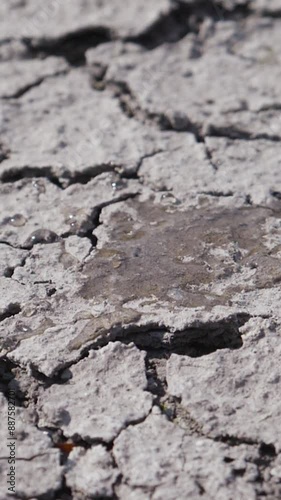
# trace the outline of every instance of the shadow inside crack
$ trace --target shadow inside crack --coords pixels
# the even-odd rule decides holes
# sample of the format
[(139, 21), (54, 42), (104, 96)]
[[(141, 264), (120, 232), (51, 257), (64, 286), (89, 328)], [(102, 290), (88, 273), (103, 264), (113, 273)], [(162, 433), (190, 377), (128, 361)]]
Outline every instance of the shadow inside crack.
[(205, 0), (197, 0), (187, 3), (181, 0), (174, 0), (173, 6), (169, 12), (161, 16), (150, 26), (143, 32), (137, 36), (127, 37), (126, 41), (139, 44), (149, 51), (161, 45), (167, 43), (174, 43), (180, 40), (190, 33), (198, 34), (202, 23), (207, 18), (212, 19), (214, 22), (232, 20), (240, 20), (247, 17), (252, 13), (248, 5), (236, 5), (229, 9), (225, 8), (223, 2), (217, 0), (213, 1)]
[(203, 324), (178, 332), (171, 333), (163, 329), (159, 329), (143, 332), (136, 331), (129, 334), (125, 337), (117, 336), (115, 340), (119, 340), (125, 343), (133, 342), (138, 348), (147, 352), (149, 357), (161, 359), (168, 359), (172, 353), (193, 357), (200, 357), (214, 352), (219, 349), (238, 349), (242, 347), (243, 343), (242, 337), (239, 328), (250, 319), (250, 315), (243, 313), (232, 317), (212, 323)]
[(30, 53), (34, 57), (48, 55), (64, 57), (72, 66), (80, 66), (85, 64), (85, 53), (89, 48), (94, 47), (102, 43), (108, 42), (112, 40), (112, 35), (109, 29), (101, 27), (97, 27), (93, 28), (88, 28), (82, 29), (76, 32), (65, 34), (67, 35), (54, 39), (43, 39), (35, 42), (29, 38), (24, 41)]

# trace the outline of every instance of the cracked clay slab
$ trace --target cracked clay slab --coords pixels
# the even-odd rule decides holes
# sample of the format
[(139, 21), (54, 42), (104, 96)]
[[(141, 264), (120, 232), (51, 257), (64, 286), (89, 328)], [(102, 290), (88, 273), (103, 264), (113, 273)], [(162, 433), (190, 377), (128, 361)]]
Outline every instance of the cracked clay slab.
[(120, 474), (119, 470), (114, 466), (113, 459), (110, 454), (103, 445), (98, 445), (96, 446), (92, 446), (91, 449), (86, 450), (81, 447), (74, 448), (68, 458), (66, 465), (66, 483), (77, 496), (82, 494), (87, 498), (97, 497), (98, 498), (102, 497), (105, 498), (111, 497), (114, 493), (114, 486)]
[(82, 237), (90, 235), (95, 226), (99, 209), (109, 203), (114, 203), (138, 193), (139, 186), (135, 180), (121, 180), (115, 172), (105, 172), (91, 179), (91, 174), (85, 178), (85, 185), (78, 182), (62, 190), (48, 179), (40, 178), (26, 178), (13, 183), (8, 183), (0, 186), (1, 209), (0, 228), (0, 240), (14, 247), (23, 247), (29, 249), (33, 246), (40, 243), (53, 243), (65, 236), (75, 236)]
[(66, 384), (54, 384), (40, 395), (38, 405), (40, 426), (55, 427), (59, 426), (67, 437), (79, 437), (89, 442), (100, 440), (107, 442), (112, 441), (125, 426), (142, 421), (148, 414), (152, 405), (152, 395), (145, 391), (147, 384), (144, 359), (146, 354), (140, 351), (132, 344), (127, 346), (118, 342), (109, 344), (98, 351), (92, 351), (89, 357), (84, 359), (65, 372)]
[[(154, 408), (154, 412), (142, 423), (137, 426), (131, 426), (123, 431), (114, 442), (113, 453), (119, 469), (123, 475), (127, 488), (120, 487), (121, 498), (125, 500), (131, 500), (135, 497), (130, 495), (130, 491), (140, 490), (143, 494), (140, 499), (149, 498), (156, 500), (168, 499), (169, 500), (190, 498), (195, 499), (210, 499), (231, 500), (236, 497), (242, 500), (255, 499), (255, 491), (253, 481), (257, 476), (257, 468), (249, 463), (244, 467), (248, 469), (244, 477), (236, 478), (234, 471), (238, 464), (235, 460), (228, 462), (227, 458), (231, 452), (226, 445), (200, 436), (192, 437), (186, 435), (183, 429), (169, 421)], [(241, 459), (252, 455), (245, 449), (240, 449), (240, 455)], [(252, 481), (250, 476), (252, 472)]]
[[(48, 496), (52, 498), (55, 491), (60, 488), (62, 481), (62, 468), (60, 465), (60, 455), (59, 450), (54, 448), (51, 440), (46, 433), (39, 430), (31, 420), (27, 410), (20, 408), (16, 408), (16, 429), (15, 433), (16, 445), (16, 460), (17, 496), (11, 498), (29, 498), (40, 497), (44, 495)], [(7, 500), (7, 483), (6, 476), (8, 469), (7, 455), (9, 455), (9, 450), (4, 445), (1, 450), (0, 465), (0, 500)], [(7, 420), (3, 418), (1, 421), (0, 431), (1, 443), (6, 443), (7, 439)], [(0, 400), (1, 415), (8, 415), (8, 406), (7, 401), (1, 393)], [(34, 475), (40, 477), (40, 481), (34, 481)]]
[[(22, 291), (19, 300), (23, 310), (14, 318), (8, 318), (2, 323), (4, 344), (11, 340), (9, 357), (15, 362), (30, 363), (48, 376), (79, 358), (79, 353), (87, 346), (103, 344), (120, 336), (132, 338), (138, 333), (151, 345), (161, 338), (171, 342), (171, 331), (175, 341), (184, 344), (192, 337), (206, 335), (208, 324), (214, 335), (220, 335), (229, 330), (236, 329), (248, 319), (250, 314), (270, 314), (275, 296), (275, 311), (279, 311), (276, 288), (280, 280), (280, 213), (272, 208), (248, 206), (240, 208), (222, 207), (181, 208), (181, 201), (165, 192), (160, 202), (132, 200), (111, 205), (103, 210), (101, 224), (95, 231), (99, 243), (82, 264), (66, 250), (64, 241), (45, 245), (35, 245), (24, 267), (17, 267), (13, 275), (18, 282), (5, 278), (8, 286), (10, 280), (15, 291)], [(46, 280), (51, 279), (57, 292), (49, 298)], [(31, 300), (28, 312), (26, 292), (39, 295), (39, 300)], [(28, 330), (26, 334), (20, 331), (21, 323)], [(31, 287), (30, 278), (33, 274), (35, 283)], [(48, 258), (51, 268), (45, 266)], [(155, 328), (159, 333), (150, 335)], [(53, 322), (46, 324), (46, 317)], [(32, 357), (29, 351), (32, 344)]]
[(117, 100), (107, 91), (102, 93), (92, 88), (86, 73), (80, 68), (55, 78), (47, 79), (40, 85), (32, 89), (19, 99), (4, 101), (2, 105), (0, 129), (2, 142), (7, 152), (0, 166), (0, 178), (5, 182), (27, 176), (47, 176), (67, 185), (80, 174), (93, 175), (116, 168), (131, 174), (136, 172), (143, 157), (164, 149), (169, 143), (171, 132), (163, 132), (127, 117), (122, 111)]
[(68, 67), (64, 59), (60, 58), (51, 57), (41, 60), (31, 59), (33, 60), (6, 61), (0, 63), (0, 68), (2, 77), (0, 84), (0, 98), (8, 99), (17, 98), (24, 94), (28, 89), (40, 84), (44, 79), (56, 76), (57, 75), (66, 72)]
[(194, 359), (174, 354), (170, 357), (167, 366), (167, 374), (168, 392), (181, 399), (181, 403), (188, 411), (191, 417), (201, 426), (203, 433), (212, 437), (227, 436), (234, 436), (244, 442), (262, 442), (275, 447), (276, 452), (280, 452), (281, 444), (280, 421), (281, 415), (280, 396), (280, 322), (269, 319), (253, 318), (242, 328), (243, 338), (243, 346), (238, 350), (223, 349), (201, 358)]
[(276, 49), (280, 44), (280, 20), (254, 18), (240, 23), (231, 21), (203, 24), (196, 39), (192, 33), (174, 44), (164, 44), (153, 50), (129, 54), (124, 50), (122, 54), (116, 55), (114, 44), (89, 50), (87, 54), (87, 58), (90, 68), (107, 61), (108, 66), (104, 83), (121, 82), (125, 83), (130, 91), (132, 97), (147, 114), (165, 116), (172, 128), (180, 130), (196, 130), (202, 134), (252, 138), (280, 138), (280, 87), (277, 83), (280, 79), (280, 55)]

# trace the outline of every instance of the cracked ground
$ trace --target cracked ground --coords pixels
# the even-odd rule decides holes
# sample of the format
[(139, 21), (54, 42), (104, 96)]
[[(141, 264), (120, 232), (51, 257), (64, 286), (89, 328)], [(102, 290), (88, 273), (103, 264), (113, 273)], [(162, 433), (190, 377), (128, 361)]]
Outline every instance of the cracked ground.
[[(106, 500), (252, 500), (281, 498), (281, 132), (281, 0), (91, 0), (2, 0), (0, 7), (0, 279), (1, 286), (0, 305), (0, 500)], [(9, 455), (7, 423), (12, 394), (15, 398), (15, 428), (16, 456), (15, 489), (8, 491)]]

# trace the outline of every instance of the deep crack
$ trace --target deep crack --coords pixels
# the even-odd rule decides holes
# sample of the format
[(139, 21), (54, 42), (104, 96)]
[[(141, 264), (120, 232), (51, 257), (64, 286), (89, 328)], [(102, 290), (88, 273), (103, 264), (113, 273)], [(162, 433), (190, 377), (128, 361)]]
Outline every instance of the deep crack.
[(103, 27), (90, 27), (71, 32), (61, 37), (53, 39), (51, 38), (44, 38), (40, 40), (36, 40), (25, 38), (24, 42), (30, 53), (34, 57), (42, 57), (42, 55), (49, 55), (63, 57), (73, 66), (80, 66), (86, 64), (85, 53), (88, 49), (113, 40), (114, 36), (110, 29)]

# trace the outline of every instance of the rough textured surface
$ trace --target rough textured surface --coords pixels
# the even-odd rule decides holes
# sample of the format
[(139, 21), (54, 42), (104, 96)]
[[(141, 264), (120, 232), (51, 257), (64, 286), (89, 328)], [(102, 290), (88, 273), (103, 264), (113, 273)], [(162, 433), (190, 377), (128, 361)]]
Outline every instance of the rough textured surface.
[[(7, 430), (6, 419), (1, 419), (0, 435), (1, 433), (1, 446), (0, 467), (1, 471), (0, 490), (0, 498), (4, 500), (10, 496), (7, 492), (7, 474), (10, 470), (10, 466), (7, 459), (10, 455), (10, 448), (6, 445), (13, 443), (16, 439), (16, 461), (17, 479), (18, 483), (17, 488), (17, 495), (21, 498), (27, 498), (38, 497), (45, 495), (53, 496), (54, 492), (60, 488), (62, 481), (62, 467), (60, 467), (60, 452), (52, 447), (52, 440), (44, 433), (40, 432), (32, 422), (31, 416), (25, 410), (19, 409), (16, 412), (16, 431), (11, 441), (7, 439), (8, 435)], [(0, 403), (1, 413), (3, 416), (8, 414), (8, 405), (6, 399), (1, 395)], [(29, 481), (34, 474), (41, 478), (40, 481)]]
[(104, 83), (123, 82), (130, 91), (131, 98), (149, 115), (164, 116), (171, 127), (177, 130), (195, 130), (198, 134), (219, 135), (233, 137), (252, 138), (259, 137), (280, 138), (280, 119), (278, 109), (280, 101), (280, 90), (276, 83), (280, 78), (279, 56), (276, 47), (280, 42), (280, 20), (251, 20), (247, 22), (239, 23), (223, 20), (215, 24), (211, 22), (201, 26), (199, 37), (195, 38), (193, 34), (187, 36), (173, 46), (165, 43), (151, 52), (144, 51), (138, 54), (127, 52), (115, 55), (115, 44), (101, 46), (89, 52), (88, 60), (93, 67), (105, 60), (108, 65)]
[[(279, 338), (280, 326), (275, 324), (272, 320), (250, 321), (243, 331), (243, 346), (238, 351), (221, 350), (199, 360), (194, 360), (173, 354), (167, 364), (167, 375), (168, 391), (174, 396), (181, 398), (181, 402), (188, 410), (190, 414), (202, 427), (204, 433), (213, 436), (229, 435), (242, 440), (256, 442), (261, 441), (273, 445), (280, 451), (281, 442), (280, 429), (280, 372), (279, 367), (280, 343)], [(271, 356), (274, 352), (274, 364)], [(225, 372), (227, 368), (227, 378)]]
[[(39, 398), (39, 422), (43, 427), (59, 426), (67, 437), (80, 437), (91, 442), (98, 439), (107, 442), (112, 441), (124, 426), (142, 420), (149, 413), (152, 402), (152, 395), (143, 391), (146, 387), (146, 381), (144, 359), (144, 353), (139, 352), (134, 346), (125, 346), (116, 342), (105, 347), (90, 357), (81, 361), (69, 371), (70, 382), (63, 385), (54, 385)], [(122, 364), (126, 364), (126, 372), (124, 372)], [(61, 406), (56, 405), (56, 401), (61, 401)], [(68, 373), (64, 376), (68, 377)]]
[[(245, 465), (245, 478), (235, 479), (235, 470), (239, 464), (234, 460), (227, 463), (226, 459), (231, 451), (226, 445), (204, 438), (192, 438), (186, 435), (184, 431), (170, 422), (162, 415), (150, 415), (145, 422), (136, 427), (132, 427), (122, 432), (120, 436), (116, 439), (113, 451), (118, 466), (125, 477), (125, 481), (131, 489), (139, 488), (146, 492), (149, 497), (154, 499), (169, 498), (211, 498), (230, 499), (235, 497), (242, 498), (255, 498), (253, 483), (257, 470), (254, 465)], [(244, 445), (239, 454), (241, 462), (248, 459), (251, 453)]]
[(0, 86), (0, 97), (8, 99), (14, 98), (18, 98), (33, 87), (38, 86), (47, 78), (56, 76), (67, 71), (67, 65), (64, 60), (65, 59), (50, 57), (44, 60), (38, 60), (34, 59), (29, 61), (24, 60), (20, 61), (6, 61), (1, 63), (1, 70), (2, 78)]
[(0, 500), (8, 499), (9, 438), (16, 438), (16, 486), (9, 498), (16, 500), (99, 500), (197, 500), (279, 500), (281, 496), (280, 370), (281, 300), (281, 173), (280, 164), (281, 120), (280, 67), (281, 15), (280, 0), (133, 0), (128, 2), (96, 0), (2, 0), (0, 8), (0, 223), (0, 463)]
[(32, 89), (19, 100), (4, 102), (2, 108), (1, 140), (8, 151), (7, 158), (1, 163), (1, 176), (4, 181), (20, 178), (25, 175), (43, 175), (57, 179), (62, 183), (77, 178), (81, 175), (94, 175), (117, 168), (131, 172), (136, 170), (143, 157), (154, 154), (158, 150), (164, 149), (171, 134), (162, 134), (158, 131), (147, 127), (125, 116), (110, 93), (102, 97), (99, 91), (91, 89), (87, 75), (84, 71), (72, 71), (66, 75), (46, 80), (39, 86)]
[(114, 492), (113, 486), (116, 482), (120, 474), (117, 468), (113, 466), (113, 459), (103, 446), (97, 445), (86, 451), (82, 448), (75, 448), (70, 454), (67, 461), (66, 483), (74, 493), (90, 497), (102, 497), (106, 498), (112, 496)]

